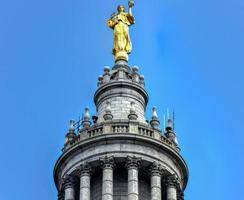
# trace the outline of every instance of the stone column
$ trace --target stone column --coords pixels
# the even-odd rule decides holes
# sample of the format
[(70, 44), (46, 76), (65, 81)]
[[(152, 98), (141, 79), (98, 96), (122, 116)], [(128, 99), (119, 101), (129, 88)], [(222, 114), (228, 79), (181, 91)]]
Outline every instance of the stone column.
[(68, 177), (65, 177), (64, 182), (64, 200), (75, 200), (75, 182), (74, 177), (70, 176), (66, 176)]
[(100, 159), (101, 165), (103, 169), (103, 174), (102, 191), (102, 200), (113, 200), (113, 174), (114, 164), (114, 160), (113, 156), (109, 157), (105, 156), (107, 157)]
[(80, 166), (79, 166), (78, 170), (80, 177), (80, 200), (90, 200), (90, 186), (91, 172), (91, 168), (88, 163), (86, 163), (84, 164)]
[(132, 157), (128, 156), (127, 159), (127, 163), (126, 163), (128, 171), (128, 200), (138, 200), (139, 198), (138, 178), (138, 168), (141, 162), (141, 160), (140, 158)]
[(161, 200), (162, 197), (161, 196), (162, 191), (161, 190), (161, 178), (163, 170), (162, 166), (159, 164), (155, 162), (154, 162), (151, 167), (150, 172), (151, 170), (151, 200)]
[(177, 200), (177, 187), (178, 183), (176, 177), (174, 176), (170, 176), (168, 179), (166, 185), (167, 183), (167, 200)]

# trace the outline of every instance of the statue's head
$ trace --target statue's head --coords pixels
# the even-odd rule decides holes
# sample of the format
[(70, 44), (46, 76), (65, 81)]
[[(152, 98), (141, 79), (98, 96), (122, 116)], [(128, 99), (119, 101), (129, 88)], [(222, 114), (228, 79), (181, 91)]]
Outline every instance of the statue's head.
[(117, 9), (119, 13), (124, 12), (125, 12), (125, 6), (123, 5), (119, 5)]

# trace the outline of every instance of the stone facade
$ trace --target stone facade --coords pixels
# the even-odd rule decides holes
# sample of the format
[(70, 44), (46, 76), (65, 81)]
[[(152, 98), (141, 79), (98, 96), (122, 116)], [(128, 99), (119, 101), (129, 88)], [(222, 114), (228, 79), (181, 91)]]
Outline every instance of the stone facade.
[(153, 109), (151, 122), (146, 121), (145, 116), (145, 112), (148, 100), (148, 96), (144, 86), (144, 77), (138, 73), (138, 67), (130, 68), (127, 63), (120, 61), (111, 70), (106, 66), (103, 76), (99, 77), (98, 88), (94, 96), (94, 101), (97, 108), (97, 114), (92, 123), (88, 107), (85, 110), (84, 118), (78, 122), (70, 121), (70, 127), (69, 131), (66, 135), (66, 141), (61, 155), (56, 164), (54, 171), (54, 177), (57, 188), (59, 192), (58, 198), (65, 200), (157, 200), (165, 199), (170, 200), (178, 200), (184, 198), (184, 190), (187, 184), (188, 176), (188, 171), (186, 163), (180, 154), (180, 150), (174, 130), (172, 120), (168, 119), (168, 124), (164, 132), (159, 127), (160, 122), (157, 115), (156, 108)]

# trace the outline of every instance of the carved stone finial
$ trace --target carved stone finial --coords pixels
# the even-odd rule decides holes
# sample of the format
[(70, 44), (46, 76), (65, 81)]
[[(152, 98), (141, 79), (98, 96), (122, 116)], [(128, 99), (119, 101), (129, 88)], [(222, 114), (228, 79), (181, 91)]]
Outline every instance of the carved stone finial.
[(110, 67), (109, 66), (105, 66), (104, 68), (104, 72), (105, 74), (109, 74), (110, 70)]
[(108, 83), (110, 80), (110, 67), (109, 66), (105, 66), (104, 68), (103, 81), (104, 83)]
[(166, 130), (169, 131), (173, 131), (173, 120), (172, 119), (168, 119), (167, 121), (167, 125)]
[(139, 69), (139, 68), (136, 64), (132, 69), (132, 70), (134, 73), (138, 73)]
[(140, 75), (139, 79), (139, 83), (144, 86), (145, 84), (144, 76), (142, 75)]
[(115, 167), (114, 157), (112, 156), (108, 157), (108, 156), (103, 157), (105, 158), (100, 158), (100, 163), (102, 168), (110, 168), (114, 169)]
[(74, 144), (77, 138), (77, 135), (75, 133), (75, 129), (74, 124), (75, 124), (74, 120), (70, 120), (70, 123), (69, 132), (66, 134), (65, 139), (64, 149), (62, 150), (65, 150)]
[(84, 128), (89, 128), (91, 124), (90, 119), (90, 115), (88, 106), (87, 108), (86, 106), (85, 111), (84, 118), (82, 123)]
[(69, 131), (70, 133), (74, 133), (75, 127), (74, 126), (75, 122), (72, 118), (70, 121), (70, 126)]
[(110, 120), (114, 119), (113, 118), (113, 115), (111, 113), (111, 104), (108, 100), (106, 103), (107, 105), (106, 106), (105, 113), (103, 117), (105, 121)]
[(130, 114), (128, 116), (129, 120), (137, 120), (138, 116), (136, 113), (135, 104), (135, 102), (131, 102)]
[(160, 124), (159, 119), (158, 121), (158, 116), (156, 111), (156, 107), (153, 107), (152, 118), (152, 120), (150, 122), (152, 128), (158, 129)]
[(98, 78), (98, 86), (102, 85), (104, 80), (103, 76), (100, 75)]
[(139, 168), (139, 167), (141, 164), (141, 158), (138, 158), (134, 156), (134, 157), (129, 156), (127, 157), (126, 166), (128, 169), (133, 168)]
[(173, 120), (172, 119), (168, 119), (167, 124), (165, 135), (165, 136), (171, 141), (178, 147), (178, 142), (175, 131), (174, 130)]

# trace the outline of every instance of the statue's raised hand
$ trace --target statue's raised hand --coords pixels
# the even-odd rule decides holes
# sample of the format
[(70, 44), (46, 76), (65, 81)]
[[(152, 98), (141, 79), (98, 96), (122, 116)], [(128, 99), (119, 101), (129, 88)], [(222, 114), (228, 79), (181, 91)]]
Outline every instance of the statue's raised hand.
[(130, 0), (128, 3), (128, 4), (130, 8), (134, 6), (134, 0)]

